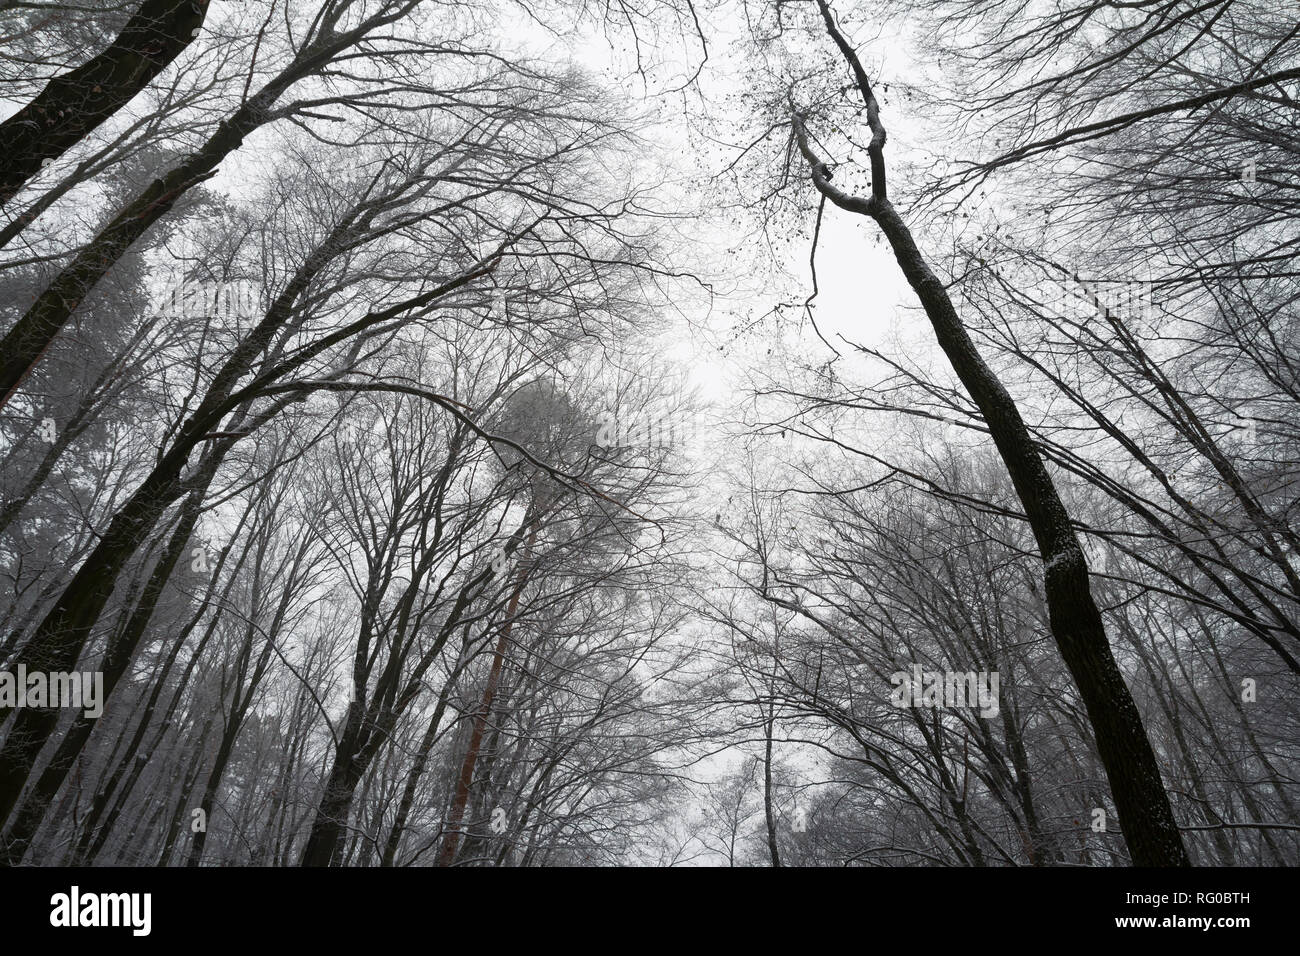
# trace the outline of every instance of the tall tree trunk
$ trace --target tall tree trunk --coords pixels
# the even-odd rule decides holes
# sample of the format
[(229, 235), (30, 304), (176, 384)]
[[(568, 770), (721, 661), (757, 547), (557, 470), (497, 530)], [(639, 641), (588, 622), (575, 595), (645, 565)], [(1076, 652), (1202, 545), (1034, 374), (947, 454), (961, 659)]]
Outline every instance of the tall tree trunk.
[(1045, 590), (1052, 634), (1085, 704), (1133, 863), (1142, 866), (1186, 866), (1190, 864), (1141, 716), (1112, 654), (1099, 611), (1090, 591), (1088, 568), (1067, 511), (1009, 392), (979, 354), (955, 309), (943, 282), (935, 275), (917, 247), (910, 230), (887, 197), (884, 159), (885, 131), (868, 78), (854, 50), (838, 29), (826, 0), (816, 0), (827, 30), (850, 67), (867, 109), (872, 196), (866, 199), (846, 193), (830, 183), (830, 169), (811, 148), (803, 116), (796, 113), (793, 120), (797, 146), (809, 165), (813, 182), (822, 196), (846, 210), (872, 218), (883, 232), (907, 281), (921, 303), (945, 355), (983, 417), (1022, 504), (1045, 565)]
[[(212, 573), (207, 593), (201, 606), (176, 636), (154, 680), (127, 747), (106, 778), (101, 780), (76, 845), (73, 859), (80, 865), (87, 865), (94, 857), (111, 831), (126, 798), (147, 761), (143, 755), (137, 761), (136, 756), (143, 744), (169, 676), (187, 640), (211, 604), (213, 593), (226, 559), (224, 553)], [(165, 730), (176, 707), (178, 694), (188, 683), (189, 676), (215, 630), (220, 616), (218, 612), (200, 641), (179, 682), (180, 686), (165, 714), (158, 741)], [(220, 600), (224, 603), (235, 585), (239, 569), (248, 553), (246, 548), (227, 580)], [(114, 802), (120, 785), (123, 789)], [(114, 807), (109, 810), (110, 800)]]
[(419, 782), (424, 772), (454, 684), (454, 676), (445, 684), (437, 705), (416, 754), (415, 762), (406, 780), (394, 823), (385, 845), (381, 860), (381, 866), (390, 867), (394, 865), (398, 848), (413, 806)]
[[(104, 676), (100, 707), (105, 706), (121, 678), (125, 674), (177, 562), (187, 548), (200, 512), (203, 499), (216, 467), (215, 460), (206, 470), (200, 487), (190, 492), (169, 542), (124, 627), (110, 639), (100, 669)], [(96, 724), (96, 718), (79, 715), (61, 741), (54, 755), (16, 812), (5, 834), (0, 864), (13, 866), (20, 862), (54, 798), (83, 749)]]
[(525, 558), (520, 563), (516, 573), (516, 581), (500, 636), (497, 643), (480, 707), (475, 719), (447, 819), (446, 830), (437, 860), (438, 866), (449, 866), (455, 859), (459, 846), (460, 830), (469, 799), (475, 768), (496, 693), (514, 620), (527, 577), (527, 566), (538, 532), (538, 518), (530, 523), (529, 535), (524, 548)]
[[(165, 666), (163, 674), (152, 692), (129, 745), (111, 780), (102, 789), (105, 802), (114, 790), (119, 792), (101, 827), (94, 807), (77, 850), (77, 862), (87, 866), (96, 859), (108, 839), (148, 761), (145, 754), (135, 756), (151, 723), (153, 714), (171, 668), (184, 642), (184, 634), (176, 642)], [(177, 682), (153, 740), (145, 752), (152, 755), (163, 742), (196, 666), (202, 658), (205, 648), (215, 633), (222, 616), (218, 613), (213, 616)], [(222, 597), (223, 604), (235, 584), (235, 575), (231, 575)], [(197, 614), (187, 631), (197, 622)]]
[[(175, 500), (182, 456), (169, 456), (117, 515), (97, 545), (17, 657), (30, 671), (56, 672), (73, 670), (92, 628), (111, 595), (119, 573), (171, 501)], [(26, 708), (18, 709), (0, 754), (0, 820), (6, 819), (15, 805), (38, 754), (58, 723), (58, 708)]]
[[(769, 854), (773, 868), (778, 868), (782, 866), (777, 842), (776, 825), (773, 803), (772, 763), (773, 757), (773, 737), (775, 721), (775, 700), (770, 696), (768, 713), (765, 722), (764, 785), (764, 808)], [(774, 689), (769, 687), (769, 694)]]
[[(120, 510), (19, 653), (16, 662), (25, 664), (29, 671), (64, 671), (72, 669), (113, 591), (120, 572), (150, 534), (159, 517), (188, 489), (180, 476), (195, 445), (212, 442), (199, 468), (201, 474), (209, 460), (221, 460), (241, 434), (228, 431), (228, 437), (213, 438), (208, 434), (231, 410), (228, 400), (239, 379), (250, 370), (288, 318), (291, 304), (332, 255), (329, 244), (347, 231), (353, 220), (346, 217), (298, 270), (288, 286), (275, 299), (259, 324), (239, 343), (212, 380), (202, 401), (181, 427), (171, 445)], [(39, 752), (57, 724), (57, 711), (50, 708), (22, 708), (0, 750), (0, 824), (8, 818)], [(424, 295), (430, 299), (469, 280), (459, 279)], [(241, 403), (233, 421), (242, 422), (250, 402)], [(274, 408), (252, 424), (250, 430), (274, 415)], [(0, 707), (0, 722), (8, 713)], [(310, 347), (297, 358), (313, 353)]]
[[(215, 759), (205, 783), (199, 806), (202, 811), (203, 827), (195, 833), (185, 865), (190, 868), (197, 867), (201, 862), (206, 843), (207, 834), (211, 824), (212, 811), (215, 797), (231, 755), (242, 724), (241, 714), (234, 713), (224, 729)], [(180, 810), (184, 811), (184, 803)]]
[[(183, 822), (190, 795), (196, 785), (208, 735), (215, 716), (209, 712), (199, 734), (198, 740), (188, 768), (183, 773), (181, 791), (175, 802), (174, 811), (166, 829), (166, 835), (156, 865), (160, 867), (168, 865), (183, 828)], [(133, 845), (134, 826), (126, 841), (127, 845)], [(166, 806), (162, 803), (159, 810)]]

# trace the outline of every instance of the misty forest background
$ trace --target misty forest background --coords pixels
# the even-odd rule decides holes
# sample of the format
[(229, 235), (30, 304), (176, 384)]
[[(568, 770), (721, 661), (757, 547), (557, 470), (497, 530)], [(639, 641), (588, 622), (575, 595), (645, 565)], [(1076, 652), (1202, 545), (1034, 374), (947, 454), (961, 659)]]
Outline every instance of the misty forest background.
[[(107, 703), (98, 720), (68, 708), (6, 707), (0, 715), (0, 861), (16, 864), (236, 865), (1294, 865), (1299, 861), (1300, 479), (1300, 18), (1277, 0), (327, 0), (3, 2), (0, 20), (0, 670), (102, 671)], [(998, 711), (891, 705), (891, 674), (914, 668), (999, 674)]]

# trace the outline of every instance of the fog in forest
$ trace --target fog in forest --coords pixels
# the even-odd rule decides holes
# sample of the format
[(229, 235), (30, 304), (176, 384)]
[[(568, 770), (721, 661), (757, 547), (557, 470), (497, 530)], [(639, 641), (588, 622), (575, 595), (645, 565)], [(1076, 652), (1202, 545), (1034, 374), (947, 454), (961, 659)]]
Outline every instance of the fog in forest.
[(0, 865), (145, 867), (898, 866), (952, 867), (1293, 866), (1300, 863), (1300, 306), (1300, 34), (1293, 5), (1257, 0), (468, 0), (93, 0), (0, 4)]

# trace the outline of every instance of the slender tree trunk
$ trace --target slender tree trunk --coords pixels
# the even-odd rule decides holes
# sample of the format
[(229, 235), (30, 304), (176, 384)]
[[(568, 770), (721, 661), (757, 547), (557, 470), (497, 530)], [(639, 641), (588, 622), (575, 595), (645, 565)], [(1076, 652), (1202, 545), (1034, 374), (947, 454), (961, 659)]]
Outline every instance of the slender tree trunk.
[(399, 804), (395, 820), (386, 842), (380, 866), (393, 867), (399, 845), (413, 806), (419, 782), (424, 772), (441, 723), (454, 682), (449, 679), (443, 690), (417, 752), (415, 762), (407, 778)]
[(502, 630), (495, 649), (488, 679), (478, 713), (475, 718), (467, 748), (448, 815), (443, 841), (437, 860), (438, 866), (449, 866), (455, 859), (459, 844), (461, 826), (469, 799), (475, 768), (496, 693), (513, 624), (527, 576), (527, 566), (538, 532), (538, 518), (531, 522), (527, 543), (524, 547), (525, 559), (519, 563), (514, 591), (510, 600)]
[[(188, 768), (181, 778), (183, 782), (180, 795), (176, 802), (173, 814), (166, 829), (166, 835), (156, 865), (160, 867), (168, 865), (182, 831), (185, 811), (189, 802), (189, 796), (196, 785), (207, 738), (214, 718), (213, 714), (209, 713), (200, 732), (196, 747)], [(133, 828), (132, 833), (128, 836), (127, 845), (132, 845)]]
[(1190, 866), (1188, 857), (1141, 716), (1112, 654), (1099, 611), (1091, 593), (1086, 561), (1065, 507), (1011, 395), (977, 351), (946, 290), (920, 252), (907, 225), (887, 197), (883, 148), (886, 136), (866, 73), (852, 48), (837, 28), (826, 0), (816, 0), (827, 29), (849, 66), (866, 105), (871, 137), (872, 196), (868, 199), (850, 195), (831, 184), (829, 167), (813, 152), (802, 115), (794, 115), (797, 144), (808, 164), (817, 190), (836, 205), (874, 220), (887, 239), (900, 268), (923, 307), (945, 355), (980, 412), (1016, 489), (1045, 565), (1045, 590), (1052, 634), (1085, 704), (1133, 864), (1143, 866)]
[(776, 825), (773, 803), (772, 766), (775, 701), (770, 699), (768, 713), (765, 723), (764, 786), (764, 805), (768, 847), (772, 866), (778, 868), (782, 866), (777, 842)]
[[(96, 828), (89, 826), (82, 842), (90, 841), (88, 845), (78, 849), (80, 862), (88, 864), (95, 860), (109, 837), (148, 761), (144, 754), (135, 757), (151, 722), (152, 716), (166, 679), (165, 674), (169, 672), (183, 644), (184, 635), (175, 644), (162, 677), (152, 693), (127, 751), (104, 792), (105, 800), (118, 785), (118, 780), (126, 773), (113, 807), (91, 840), (89, 831)], [(202, 658), (204, 650), (214, 634), (221, 619), (219, 614), (214, 614), (178, 681), (150, 747), (146, 748), (148, 753), (153, 753), (162, 743), (195, 668)], [(235, 583), (233, 574), (227, 582), (223, 600), (228, 596)]]
[(1031, 864), (1037, 866), (1061, 861), (1061, 856), (1054, 843), (1042, 829), (1033, 797), (1033, 780), (1023, 739), (1018, 724), (1019, 715), (1014, 707), (1003, 705), (1000, 709), (1004, 734), (1014, 773), (1014, 789), (1026, 822), (1031, 852)]
[(202, 811), (203, 828), (195, 833), (185, 865), (190, 868), (197, 867), (201, 862), (206, 843), (207, 834), (211, 826), (212, 811), (215, 798), (242, 724), (242, 714), (233, 713), (230, 721), (224, 729), (218, 750), (212, 767), (206, 780), (199, 807)]

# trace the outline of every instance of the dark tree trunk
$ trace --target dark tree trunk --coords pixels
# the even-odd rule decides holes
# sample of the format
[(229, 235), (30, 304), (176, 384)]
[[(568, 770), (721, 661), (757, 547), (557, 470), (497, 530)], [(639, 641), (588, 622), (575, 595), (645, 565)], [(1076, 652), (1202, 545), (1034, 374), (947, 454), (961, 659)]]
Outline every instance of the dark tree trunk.
[[(203, 812), (204, 827), (195, 833), (186, 862), (186, 867), (197, 867), (201, 862), (206, 843), (207, 833), (210, 828), (213, 804), (225, 770), (237, 739), (242, 722), (239, 715), (233, 715), (224, 730), (214, 762), (205, 784), (199, 807)], [(184, 803), (180, 809), (184, 812)]]
[[(177, 562), (186, 549), (198, 518), (204, 495), (218, 462), (213, 461), (206, 470), (202, 487), (191, 492), (182, 510), (179, 522), (124, 627), (111, 638), (100, 668), (104, 682), (100, 705), (105, 705), (128, 667)], [(16, 812), (6, 834), (0, 863), (18, 865), (48, 809), (94, 729), (97, 719), (80, 714), (65, 734), (52, 758)]]
[[(148, 761), (145, 754), (136, 755), (142, 745), (169, 672), (181, 650), (188, 632), (197, 624), (201, 611), (192, 620), (185, 633), (178, 637), (137, 725), (136, 731), (112, 777), (97, 795), (77, 849), (76, 862), (81, 865), (88, 865), (98, 856), (108, 839)], [(218, 613), (212, 619), (178, 681), (151, 745), (145, 750), (151, 754), (161, 745), (170, 726), (192, 673), (216, 630), (220, 617)], [(112, 808), (99, 826), (99, 817), (114, 791), (118, 791)], [(235, 582), (232, 574), (223, 597), (227, 597)]]
[(889, 241), (903, 273), (925, 309), (942, 348), (984, 418), (1021, 501), (1043, 559), (1046, 597), (1052, 634), (1085, 703), (1133, 863), (1142, 866), (1190, 866), (1141, 716), (1112, 654), (1099, 611), (1090, 590), (1087, 564), (1063, 503), (1010, 394), (980, 356), (957, 315), (944, 286), (921, 256), (906, 225), (891, 204), (877, 201), (875, 218)]
[(810, 147), (803, 117), (794, 116), (795, 137), (819, 192), (843, 209), (872, 218), (883, 232), (907, 281), (921, 303), (945, 355), (980, 412), (1017, 492), (1044, 563), (1046, 600), (1052, 634), (1085, 704), (1133, 863), (1140, 866), (1190, 866), (1188, 857), (1141, 716), (1112, 654), (1099, 611), (1090, 590), (1087, 564), (1064, 505), (1012, 397), (978, 352), (955, 309), (943, 282), (935, 275), (917, 247), (909, 228), (887, 197), (884, 152), (886, 136), (871, 85), (855, 51), (838, 28), (826, 0), (816, 0), (826, 28), (850, 68), (867, 110), (872, 181), (870, 198), (855, 197), (830, 184), (831, 172)]
[(330, 865), (338, 849), (350, 810), (355, 789), (362, 776), (362, 770), (358, 760), (361, 723), (364, 718), (363, 707), (360, 701), (354, 701), (350, 707), (348, 721), (346, 725), (300, 862), (301, 866), (326, 867)]
[[(102, 539), (78, 571), (17, 658), (30, 671), (73, 671), (92, 627), (109, 599), (121, 570), (169, 504), (177, 497), (177, 485), (183, 456), (169, 456), (111, 522)], [(19, 708), (0, 754), (0, 820), (6, 819), (14, 807), (39, 752), (54, 730), (60, 713), (57, 708)]]
[(769, 702), (769, 711), (765, 724), (764, 783), (764, 807), (769, 855), (773, 867), (778, 868), (782, 866), (778, 848), (773, 800), (772, 769), (775, 700)]
[(443, 717), (454, 682), (449, 679), (445, 685), (416, 755), (415, 762), (406, 780), (396, 816), (382, 855), (381, 866), (392, 867), (413, 806), (420, 779), (423, 775)]
[(209, 0), (145, 0), (109, 47), (83, 65), (51, 80), (40, 94), (22, 110), (0, 124), (0, 140), (5, 148), (0, 154), (0, 208), (48, 161), (54, 160), (124, 106), (142, 90), (196, 38), (208, 11)]

